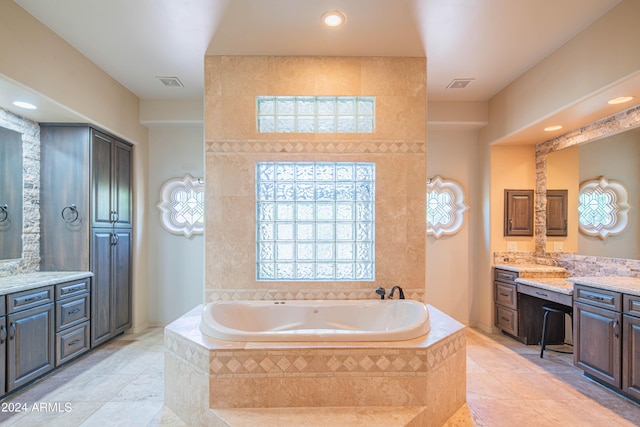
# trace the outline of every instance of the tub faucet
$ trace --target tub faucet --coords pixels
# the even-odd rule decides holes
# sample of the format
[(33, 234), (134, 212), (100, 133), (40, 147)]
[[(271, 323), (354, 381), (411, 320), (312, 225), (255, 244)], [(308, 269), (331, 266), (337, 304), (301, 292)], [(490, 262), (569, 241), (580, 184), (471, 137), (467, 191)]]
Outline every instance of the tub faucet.
[(405, 299), (405, 296), (403, 290), (400, 286), (394, 286), (390, 291), (388, 295), (388, 298), (391, 299), (393, 298), (394, 291), (397, 289), (399, 292), (399, 299)]
[(376, 294), (380, 295), (380, 299), (384, 299), (385, 297), (385, 289), (381, 287), (379, 287), (375, 290)]

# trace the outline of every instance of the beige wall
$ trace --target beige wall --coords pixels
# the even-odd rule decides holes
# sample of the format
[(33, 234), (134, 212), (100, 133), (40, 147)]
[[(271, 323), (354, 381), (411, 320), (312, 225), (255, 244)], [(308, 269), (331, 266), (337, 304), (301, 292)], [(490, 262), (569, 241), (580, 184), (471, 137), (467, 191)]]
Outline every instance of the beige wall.
[[(375, 297), (374, 290), (377, 286), (401, 285), (413, 295), (423, 297), (425, 278), (425, 216), (426, 170), (425, 153), (426, 125), (426, 63), (424, 58), (233, 57), (211, 56), (205, 60), (205, 162), (207, 205), (205, 249), (205, 300), (229, 297), (263, 298), (290, 297), (342, 298)], [(291, 161), (301, 160), (320, 161), (372, 161), (376, 163), (376, 282), (289, 282), (257, 281), (255, 270), (255, 163), (264, 160)], [(256, 129), (256, 95), (359, 95), (376, 97), (376, 132), (369, 134), (257, 134)]]

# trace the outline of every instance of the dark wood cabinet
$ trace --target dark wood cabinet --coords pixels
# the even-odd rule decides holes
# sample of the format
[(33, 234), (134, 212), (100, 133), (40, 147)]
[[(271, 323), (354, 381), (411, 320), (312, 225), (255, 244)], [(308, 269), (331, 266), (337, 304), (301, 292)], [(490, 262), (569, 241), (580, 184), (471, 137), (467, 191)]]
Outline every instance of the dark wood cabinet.
[(623, 335), (624, 339), (623, 348), (624, 353), (623, 362), (622, 388), (624, 392), (634, 397), (635, 399), (640, 401), (640, 317), (629, 316), (625, 314), (623, 317)]
[(91, 342), (94, 347), (122, 332), (131, 325), (131, 281), (133, 208), (132, 195), (132, 146), (108, 133), (89, 126), (76, 125), (44, 124), (41, 128), (42, 197), (41, 208), (42, 223), (41, 270), (89, 270), (93, 272), (91, 310)]
[(131, 257), (132, 239), (131, 230), (125, 229), (94, 229), (92, 236), (92, 264), (94, 268), (94, 274), (92, 294), (91, 314), (91, 341), (92, 347), (100, 344), (125, 330), (131, 323)]
[(574, 363), (587, 374), (617, 388), (621, 388), (621, 347), (622, 317), (620, 313), (586, 304), (574, 302), (574, 326), (576, 330), (576, 338), (574, 342)]
[(532, 236), (533, 232), (534, 194), (533, 190), (505, 190), (504, 195), (505, 204), (504, 211), (504, 236)]
[(567, 236), (568, 218), (568, 190), (547, 190), (546, 223), (546, 236)]
[(1, 315), (0, 316), (0, 397), (6, 393), (6, 367), (7, 341), (8, 337), (6, 319), (4, 307), (4, 296), (1, 297), (2, 303), (2, 307), (0, 310)]
[(55, 365), (54, 348), (54, 304), (50, 302), (35, 307), (8, 314), (7, 319), (8, 332), (7, 349), (7, 362), (6, 377), (7, 391), (11, 391), (37, 378), (53, 369)]

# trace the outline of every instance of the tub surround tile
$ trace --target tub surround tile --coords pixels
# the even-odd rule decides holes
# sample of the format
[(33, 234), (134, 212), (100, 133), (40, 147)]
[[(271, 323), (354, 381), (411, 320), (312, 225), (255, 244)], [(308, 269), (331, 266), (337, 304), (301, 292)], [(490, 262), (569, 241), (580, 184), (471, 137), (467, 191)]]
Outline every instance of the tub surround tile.
[[(351, 289), (334, 285), (323, 288), (303, 289), (299, 289), (296, 284), (291, 284), (287, 287), (280, 287), (287, 283), (279, 284), (277, 289), (270, 288), (260, 289), (217, 289), (207, 291), (206, 300), (211, 301), (252, 300), (364, 300), (379, 299), (379, 296), (375, 293), (375, 289), (370, 287), (366, 289)], [(424, 302), (424, 288), (409, 288), (403, 287), (406, 298)], [(390, 290), (393, 284), (385, 285), (386, 289)]]

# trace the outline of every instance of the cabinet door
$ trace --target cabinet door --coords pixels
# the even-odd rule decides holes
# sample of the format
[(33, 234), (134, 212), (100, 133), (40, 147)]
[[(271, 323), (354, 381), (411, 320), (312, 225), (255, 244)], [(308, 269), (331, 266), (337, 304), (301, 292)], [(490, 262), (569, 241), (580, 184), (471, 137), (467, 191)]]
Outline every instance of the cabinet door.
[(94, 130), (92, 132), (92, 220), (92, 227), (106, 227), (112, 225), (113, 215), (113, 210), (111, 198), (113, 181), (112, 176), (112, 153), (115, 142), (112, 138)]
[(546, 224), (546, 236), (567, 236), (568, 206), (568, 190), (547, 190)]
[(623, 360), (623, 391), (640, 400), (640, 318), (624, 315), (623, 323), (624, 325)]
[(620, 388), (622, 384), (621, 377), (621, 348), (622, 314), (577, 302), (574, 305), (575, 338), (574, 349), (574, 361), (577, 366), (584, 370), (584, 372), (610, 385)]
[(131, 230), (114, 230), (115, 239), (113, 259), (114, 264), (113, 281), (112, 287), (113, 295), (112, 304), (113, 334), (117, 334), (130, 326), (131, 322), (131, 258), (132, 236)]
[(533, 209), (534, 195), (533, 190), (505, 190), (504, 228), (504, 236), (533, 236)]
[(55, 365), (54, 327), (54, 303), (49, 303), (44, 305), (15, 313), (7, 316), (9, 337), (7, 350), (8, 354), (7, 361), (7, 392), (25, 384), (47, 372), (53, 369)]
[(94, 274), (92, 281), (91, 304), (91, 346), (93, 347), (111, 338), (111, 286), (113, 270), (112, 265), (112, 246), (114, 242), (111, 229), (96, 229), (92, 231), (91, 256), (91, 269)]
[(113, 220), (116, 227), (132, 227), (132, 146), (116, 140), (114, 148), (113, 194), (112, 195), (114, 216)]
[(0, 319), (0, 396), (3, 396), (6, 392), (6, 357), (7, 339), (8, 337), (6, 325), (6, 317), (2, 316)]

